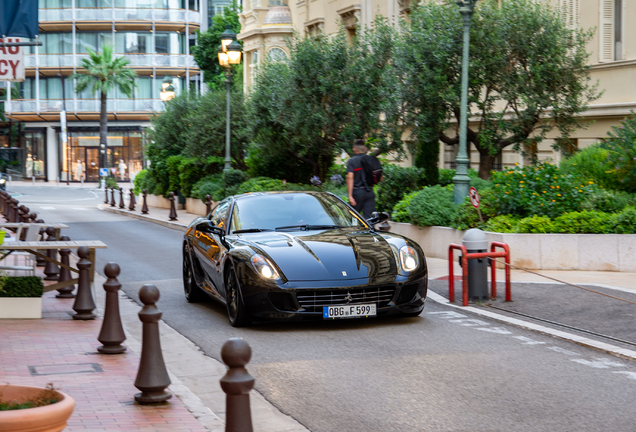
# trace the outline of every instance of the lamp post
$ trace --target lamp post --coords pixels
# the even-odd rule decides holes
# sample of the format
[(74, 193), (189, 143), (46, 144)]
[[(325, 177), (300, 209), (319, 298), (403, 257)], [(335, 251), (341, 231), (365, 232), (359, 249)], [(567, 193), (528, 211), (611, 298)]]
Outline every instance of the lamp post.
[(467, 153), (467, 120), (468, 98), (469, 56), (470, 31), (471, 19), (475, 4), (477, 0), (455, 0), (463, 19), (463, 48), (462, 71), (462, 82), (460, 112), (460, 130), (459, 151), (456, 160), (456, 174), (453, 178), (454, 188), (454, 204), (459, 205), (468, 194), (469, 187), (468, 166), (469, 161)]
[(160, 93), (160, 99), (164, 102), (171, 100), (175, 97), (175, 89), (172, 84), (172, 79), (170, 75), (166, 75), (166, 76), (162, 82), (162, 89)]
[(231, 26), (227, 25), (226, 29), (221, 35), (221, 44), (218, 49), (218, 55), (219, 65), (225, 69), (227, 94), (226, 125), (226, 147), (224, 171), (231, 169), (230, 142), (230, 102), (231, 94), (232, 72), (231, 66), (240, 64), (242, 49), (241, 45), (236, 40), (236, 34), (231, 30)]

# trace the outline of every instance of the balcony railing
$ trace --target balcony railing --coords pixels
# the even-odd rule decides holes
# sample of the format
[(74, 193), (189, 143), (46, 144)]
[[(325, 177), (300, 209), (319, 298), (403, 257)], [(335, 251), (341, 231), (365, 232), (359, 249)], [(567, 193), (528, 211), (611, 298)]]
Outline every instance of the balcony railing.
[(114, 21), (161, 21), (185, 23), (187, 21), (191, 23), (200, 23), (201, 17), (200, 12), (191, 10), (169, 9), (148, 9), (126, 8), (78, 8), (74, 9), (39, 9), (39, 22), (56, 21)]
[[(118, 56), (123, 56), (128, 60), (131, 67), (183, 67), (198, 68), (193, 56), (182, 54), (115, 54)], [(39, 67), (73, 67), (74, 63), (74, 58), (72, 54), (39, 54)], [(35, 61), (37, 57), (33, 54), (27, 54), (25, 57), (25, 67), (32, 68), (36, 66)], [(76, 54), (77, 65), (79, 66), (81, 60), (89, 56), (86, 54)]]
[[(5, 102), (5, 109), (8, 114), (17, 113), (59, 113), (63, 108), (64, 104), (61, 99), (39, 100), (15, 100)], [(149, 113), (163, 111), (165, 107), (165, 103), (159, 99), (107, 99), (107, 109), (109, 113), (118, 112), (145, 112)], [(99, 112), (100, 108), (100, 99), (66, 99), (66, 110), (70, 113)]]

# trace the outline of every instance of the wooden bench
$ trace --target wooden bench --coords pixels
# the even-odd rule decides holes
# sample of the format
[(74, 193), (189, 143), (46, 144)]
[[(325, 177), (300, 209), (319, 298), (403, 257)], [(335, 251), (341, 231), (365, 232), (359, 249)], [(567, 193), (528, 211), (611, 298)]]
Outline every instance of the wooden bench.
[[(60, 261), (49, 258), (46, 254), (40, 252), (52, 249), (58, 250), (61, 249), (76, 249), (83, 246), (88, 247), (90, 252), (88, 260), (92, 263), (89, 272), (91, 284), (94, 280), (95, 262), (95, 253), (96, 249), (104, 249), (108, 247), (101, 241), (17, 241), (5, 243), (0, 245), (0, 249), (3, 250), (0, 256), (0, 261), (15, 251), (24, 251), (60, 266), (66, 268), (75, 273), (79, 273), (78, 269), (62, 264)], [(79, 283), (78, 278), (69, 280), (46, 286), (44, 291), (47, 292)], [(47, 226), (53, 226), (48, 224), (43, 224)]]

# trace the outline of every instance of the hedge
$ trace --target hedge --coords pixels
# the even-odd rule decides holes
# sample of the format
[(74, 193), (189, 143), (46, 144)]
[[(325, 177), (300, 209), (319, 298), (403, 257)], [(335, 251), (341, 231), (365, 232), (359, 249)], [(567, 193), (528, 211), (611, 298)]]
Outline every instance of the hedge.
[(40, 277), (34, 276), (6, 277), (5, 275), (0, 281), (0, 297), (41, 297), (44, 292), (44, 288), (43, 283)]

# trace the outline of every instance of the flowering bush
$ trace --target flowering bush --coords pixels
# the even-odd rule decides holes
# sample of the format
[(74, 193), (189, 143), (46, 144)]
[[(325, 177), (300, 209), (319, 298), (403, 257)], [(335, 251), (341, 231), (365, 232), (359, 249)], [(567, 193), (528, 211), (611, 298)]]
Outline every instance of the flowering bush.
[(320, 186), (322, 183), (319, 177), (315, 175), (310, 178), (310, 181), (313, 186)]
[(342, 176), (338, 174), (335, 174), (330, 177), (330, 180), (333, 184), (338, 185), (342, 184), (344, 181)]
[(564, 213), (579, 210), (583, 201), (597, 188), (593, 181), (585, 181), (573, 174), (564, 174), (554, 165), (547, 163), (541, 163), (535, 166), (530, 166), (499, 172), (493, 172), (493, 190), (498, 199), (501, 214), (510, 214), (522, 216), (530, 216), (535, 215), (555, 218)]

